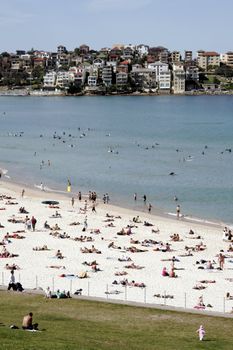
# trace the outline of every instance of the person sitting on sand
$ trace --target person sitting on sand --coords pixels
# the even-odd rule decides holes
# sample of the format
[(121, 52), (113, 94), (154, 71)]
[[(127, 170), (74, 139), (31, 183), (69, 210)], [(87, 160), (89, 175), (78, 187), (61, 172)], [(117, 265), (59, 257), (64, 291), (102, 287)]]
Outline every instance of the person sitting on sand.
[(54, 231), (56, 231), (60, 230), (60, 228), (56, 222), (55, 226), (52, 227), (53, 232)]
[(175, 278), (178, 277), (175, 273), (174, 268), (175, 267), (171, 268), (171, 270), (169, 274), (170, 279), (171, 278)]
[(44, 226), (45, 229), (51, 229), (50, 225), (46, 222), (48, 221), (45, 221)]
[(61, 214), (60, 213), (59, 214), (57, 210), (55, 213), (55, 214), (52, 215), (53, 218), (61, 218)]
[(227, 250), (227, 252), (233, 252), (233, 248), (232, 244), (230, 244)]
[(169, 276), (169, 274), (165, 266), (162, 270), (162, 276), (165, 277)]
[(57, 251), (55, 256), (57, 257), (55, 258), (61, 259), (65, 258), (64, 257), (59, 249), (58, 251)]
[(206, 265), (206, 269), (214, 269), (214, 267), (211, 261), (209, 261), (211, 260), (207, 261)]
[(229, 295), (231, 294), (228, 292), (226, 294), (226, 299), (229, 300), (233, 300), (233, 295)]
[(25, 330), (38, 330), (38, 323), (33, 324), (33, 314), (31, 311), (29, 314), (23, 317), (22, 328)]

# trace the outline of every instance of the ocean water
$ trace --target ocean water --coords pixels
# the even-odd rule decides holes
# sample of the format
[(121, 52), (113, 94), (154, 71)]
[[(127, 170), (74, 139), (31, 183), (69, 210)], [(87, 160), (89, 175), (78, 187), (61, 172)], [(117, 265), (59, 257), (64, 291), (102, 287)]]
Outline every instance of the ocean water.
[[(66, 191), (67, 179), (71, 180), (73, 192), (81, 191), (96, 190), (101, 198), (104, 193), (109, 192), (112, 203), (128, 207), (143, 209), (142, 197), (145, 193), (154, 210), (160, 209), (164, 212), (174, 212), (177, 203), (174, 202), (174, 196), (178, 197), (182, 212), (187, 215), (233, 223), (233, 98), (229, 96), (111, 96), (103, 97), (0, 97), (0, 167), (8, 170), (7, 176), (13, 181), (33, 186), (42, 182), (46, 187), (62, 191)], [(135, 205), (133, 198), (134, 191), (138, 194), (138, 200)]]

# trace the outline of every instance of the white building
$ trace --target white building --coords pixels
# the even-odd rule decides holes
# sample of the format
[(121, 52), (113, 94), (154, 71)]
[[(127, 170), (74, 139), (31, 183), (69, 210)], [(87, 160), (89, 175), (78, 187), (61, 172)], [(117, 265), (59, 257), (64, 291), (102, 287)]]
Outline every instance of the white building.
[(97, 68), (98, 69), (99, 69), (103, 68), (105, 63), (104, 60), (103, 60), (100, 58), (96, 58), (93, 62), (93, 66)]
[(69, 72), (65, 71), (61, 71), (57, 72), (57, 77), (56, 86), (63, 88), (68, 86), (70, 82), (70, 76)]
[(44, 87), (50, 88), (54, 88), (56, 85), (56, 79), (57, 75), (55, 71), (50, 71), (46, 73), (43, 79), (44, 81)]
[(112, 73), (113, 69), (112, 71), (112, 66), (105, 66), (102, 71), (102, 80), (104, 84), (104, 85), (109, 86), (112, 84), (112, 75), (113, 75)]
[(158, 85), (159, 90), (164, 91), (170, 91), (171, 87), (171, 74), (170, 70), (166, 71), (161, 71), (159, 74), (158, 81), (157, 79)]
[(171, 86), (171, 74), (169, 69), (169, 65), (165, 63), (158, 61), (153, 63), (148, 64), (148, 69), (150, 69), (156, 72), (156, 80), (158, 84), (158, 88), (161, 90), (170, 90)]
[(136, 49), (138, 52), (140, 56), (148, 55), (149, 50), (149, 46), (148, 45), (140, 44), (141, 45), (137, 45)]
[(89, 75), (88, 78), (88, 86), (93, 87), (93, 86), (97, 86), (97, 76), (95, 75)]
[(181, 94), (185, 92), (185, 73), (183, 65), (179, 64), (173, 64), (173, 87), (172, 85), (173, 93), (176, 94)]
[(116, 74), (116, 85), (126, 85), (128, 81), (128, 74), (124, 72), (120, 72)]
[(220, 55), (220, 61), (230, 67), (233, 67), (233, 52), (229, 51), (229, 52)]

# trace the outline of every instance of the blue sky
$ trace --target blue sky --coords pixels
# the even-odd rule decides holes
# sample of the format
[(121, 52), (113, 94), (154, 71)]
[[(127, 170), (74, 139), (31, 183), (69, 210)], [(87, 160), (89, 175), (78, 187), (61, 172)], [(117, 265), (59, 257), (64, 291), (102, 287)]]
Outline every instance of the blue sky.
[(222, 52), (233, 50), (232, 27), (233, 0), (111, 0), (0, 0), (0, 52), (6, 51), (13, 52), (17, 49), (24, 49), (28, 50), (32, 48), (56, 51), (57, 45), (62, 44), (71, 50), (85, 43), (96, 49), (107, 46), (111, 47), (114, 43), (133, 44), (145, 43), (151, 46), (163, 45), (171, 50), (197, 49), (212, 50)]

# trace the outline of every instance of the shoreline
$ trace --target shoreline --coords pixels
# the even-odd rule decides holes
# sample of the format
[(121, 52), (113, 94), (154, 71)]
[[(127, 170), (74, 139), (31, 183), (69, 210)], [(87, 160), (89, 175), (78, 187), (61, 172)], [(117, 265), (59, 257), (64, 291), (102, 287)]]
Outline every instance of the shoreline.
[(19, 89), (11, 90), (6, 90), (0, 91), (0, 97), (75, 97), (106, 96), (104, 97), (111, 96), (131, 96), (135, 97), (140, 96), (148, 96), (153, 97), (160, 96), (233, 96), (233, 91), (229, 90), (225, 91), (186, 91), (183, 93), (179, 93), (175, 94), (171, 92), (136, 92), (128, 93), (130, 92), (122, 93), (106, 93), (95, 91), (91, 92), (85, 91), (81, 93), (69, 94), (63, 91), (44, 91), (39, 90), (31, 91), (27, 89), (23, 89), (17, 90)]
[[(51, 199), (52, 196), (56, 200), (71, 200), (72, 197), (77, 197), (77, 193), (73, 192), (69, 193), (64, 190), (64, 191), (49, 189), (42, 191), (39, 188), (30, 186), (19, 182), (15, 182), (10, 180), (5, 180), (1, 179), (0, 182), (0, 189), (3, 183), (4, 188), (16, 193), (20, 194), (23, 188), (31, 196), (37, 198), (42, 198)], [(137, 215), (145, 215), (153, 218), (160, 218), (169, 219), (176, 222), (177, 220), (175, 211), (174, 213), (164, 211), (162, 208), (154, 208), (152, 213), (148, 214), (147, 209), (146, 211), (141, 208), (135, 208), (128, 206), (120, 206), (116, 204), (110, 202), (107, 207), (115, 212), (120, 211), (131, 213), (131, 212)], [(211, 226), (219, 228), (231, 225), (226, 223), (221, 220), (215, 220), (198, 217), (194, 217), (191, 215), (182, 214), (179, 220), (180, 222), (184, 222), (192, 224)], [(83, 198), (88, 199), (88, 193), (82, 193)], [(98, 204), (102, 205), (101, 199), (97, 199)], [(175, 209), (176, 204), (173, 208)]]

